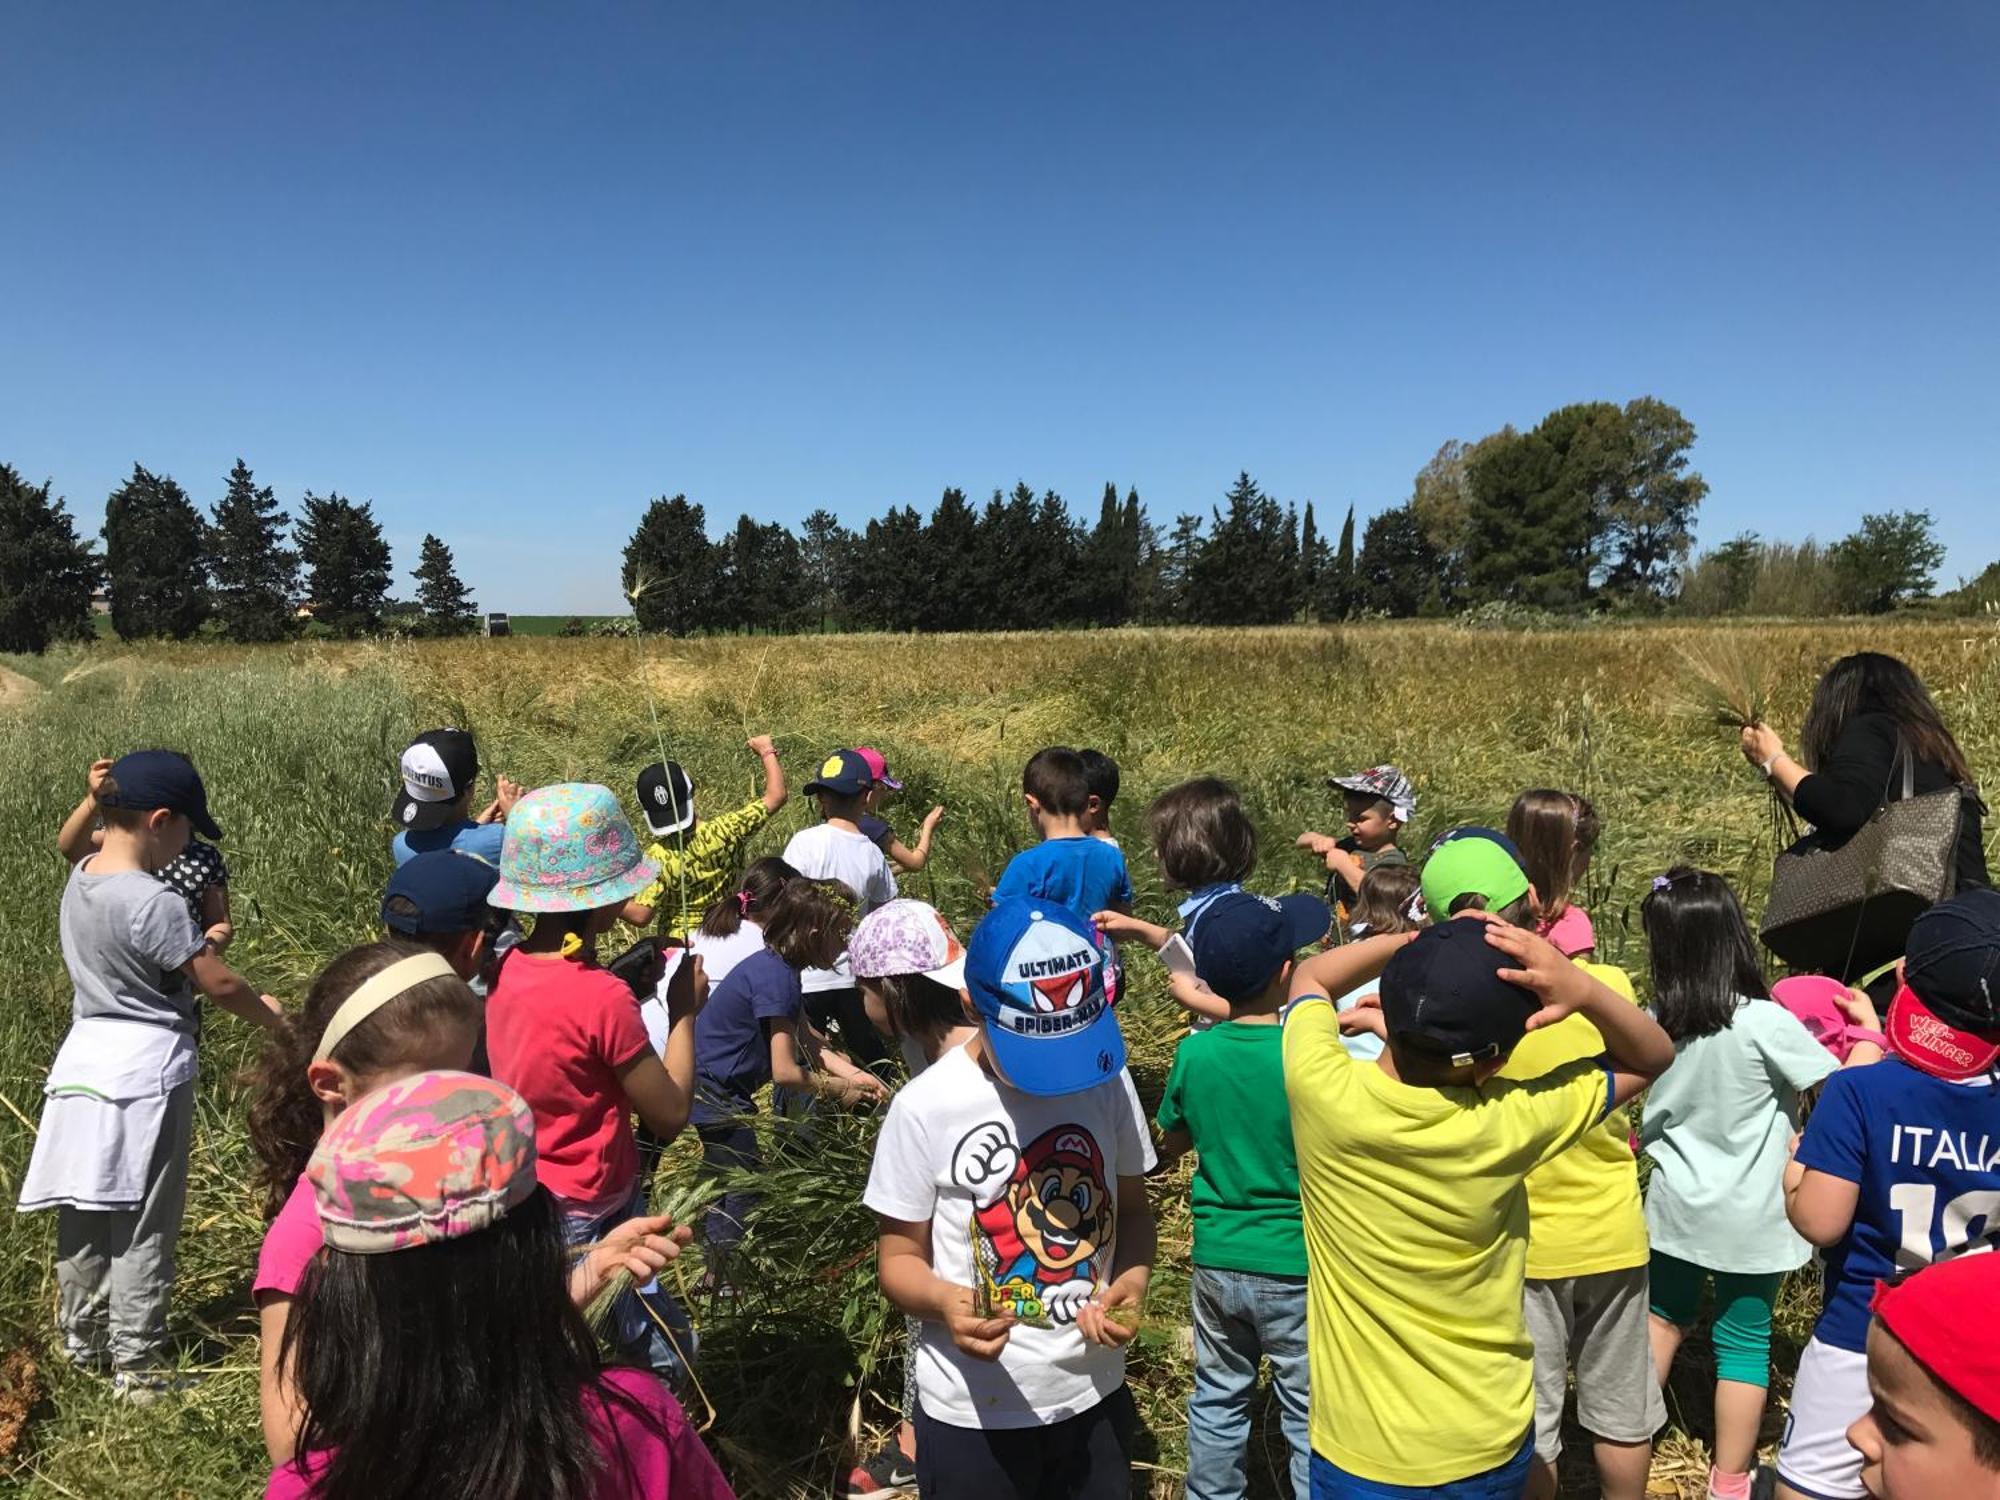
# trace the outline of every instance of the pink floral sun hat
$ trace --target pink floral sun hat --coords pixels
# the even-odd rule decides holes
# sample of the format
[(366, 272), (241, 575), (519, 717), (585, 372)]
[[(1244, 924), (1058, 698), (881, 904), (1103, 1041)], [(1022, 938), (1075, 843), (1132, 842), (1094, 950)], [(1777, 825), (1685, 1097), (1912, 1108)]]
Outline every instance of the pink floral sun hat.
[(965, 951), (946, 919), (927, 903), (902, 897), (885, 904), (863, 918), (850, 935), (848, 949), (852, 972), (858, 979), (920, 974), (953, 988), (964, 988)]
[(507, 819), (499, 866), (500, 878), (488, 899), (493, 906), (515, 911), (550, 912), (588, 910), (628, 901), (658, 877), (658, 866), (644, 857), (635, 832), (615, 795), (605, 786), (586, 783), (562, 783), (531, 791), (520, 799)]

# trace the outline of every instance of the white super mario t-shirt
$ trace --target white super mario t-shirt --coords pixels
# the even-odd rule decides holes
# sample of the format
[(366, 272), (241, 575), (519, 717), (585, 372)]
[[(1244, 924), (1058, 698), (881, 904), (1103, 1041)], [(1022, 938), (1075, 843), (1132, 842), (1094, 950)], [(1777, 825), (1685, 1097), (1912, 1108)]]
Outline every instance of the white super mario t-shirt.
[(904, 1222), (931, 1222), (933, 1269), (946, 1281), (985, 1290), (996, 1310), (1011, 1305), (1019, 1318), (998, 1361), (977, 1360), (960, 1353), (943, 1323), (925, 1320), (917, 1360), (918, 1399), (931, 1419), (964, 1428), (1020, 1428), (1051, 1424), (1089, 1410), (1124, 1383), (1124, 1352), (1088, 1343), (1074, 1326), (1077, 1312), (1110, 1278), (1117, 1217), (1117, 1178), (1146, 1174), (1156, 1162), (1144, 1116), (1128, 1072), (1074, 1095), (1030, 1096), (994, 1079), (961, 1047), (948, 1052), (895, 1096), (878, 1138), (864, 1201), (875, 1212)]

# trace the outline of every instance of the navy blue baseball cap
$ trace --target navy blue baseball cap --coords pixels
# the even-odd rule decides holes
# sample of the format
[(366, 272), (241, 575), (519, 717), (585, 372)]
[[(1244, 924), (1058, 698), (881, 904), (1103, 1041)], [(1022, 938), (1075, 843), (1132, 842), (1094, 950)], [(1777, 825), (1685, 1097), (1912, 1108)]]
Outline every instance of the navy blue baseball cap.
[(1914, 920), (1905, 943), (1904, 982), (1923, 1004), (1953, 1027), (1992, 1036), (2000, 1033), (2000, 892), (1990, 888), (1970, 888), (1928, 909)]
[(1104, 939), (1086, 918), (1055, 901), (1010, 897), (995, 904), (975, 929), (966, 948), (965, 977), (995, 1063), (1010, 1084), (1028, 1094), (1054, 1096), (1079, 1092), (1116, 1076), (1126, 1062), (1125, 1046), (1104, 985), (1109, 954)]
[(115, 789), (100, 796), (100, 805), (138, 811), (161, 809), (188, 816), (195, 832), (210, 840), (220, 840), (224, 836), (208, 811), (204, 784), (188, 757), (170, 750), (147, 750), (130, 753), (115, 761), (108, 775)]
[(1318, 896), (1297, 892), (1278, 899), (1240, 891), (1217, 897), (1204, 908), (1190, 943), (1198, 976), (1218, 995), (1234, 1004), (1258, 998), (1282, 965), (1303, 948), (1325, 937), (1333, 923), (1330, 908)]
[(381, 921), (390, 931), (409, 936), (453, 934), (483, 930), (488, 924), (494, 911), (487, 900), (498, 880), (498, 871), (491, 865), (470, 855), (449, 849), (416, 854), (397, 868), (387, 886), (381, 908)]
[(875, 784), (874, 770), (863, 756), (853, 749), (841, 749), (832, 753), (823, 763), (816, 778), (803, 788), (809, 794), (823, 791), (845, 797), (862, 795)]
[(1381, 975), (1379, 993), (1387, 1031), (1397, 1043), (1459, 1065), (1491, 1061), (1511, 1051), (1525, 1035), (1527, 1020), (1542, 1004), (1529, 990), (1499, 978), (1500, 970), (1514, 967), (1512, 958), (1486, 940), (1488, 923), (1475, 917), (1440, 921), (1396, 951)]

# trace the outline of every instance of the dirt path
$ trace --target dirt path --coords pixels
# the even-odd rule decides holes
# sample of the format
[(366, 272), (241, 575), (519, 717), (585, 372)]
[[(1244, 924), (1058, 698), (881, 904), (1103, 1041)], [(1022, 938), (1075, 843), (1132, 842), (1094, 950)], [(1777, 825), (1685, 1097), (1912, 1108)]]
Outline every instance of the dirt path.
[(25, 676), (0, 666), (0, 711), (24, 706), (43, 691), (39, 684)]

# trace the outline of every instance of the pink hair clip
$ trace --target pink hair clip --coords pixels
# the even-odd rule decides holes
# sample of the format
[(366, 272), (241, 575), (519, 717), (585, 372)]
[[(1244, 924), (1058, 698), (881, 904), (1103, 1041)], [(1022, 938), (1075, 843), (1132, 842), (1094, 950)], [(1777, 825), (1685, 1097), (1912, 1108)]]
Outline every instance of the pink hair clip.
[(755, 903), (752, 894), (747, 890), (740, 890), (735, 893), (739, 905), (739, 909), (742, 914), (747, 915)]

